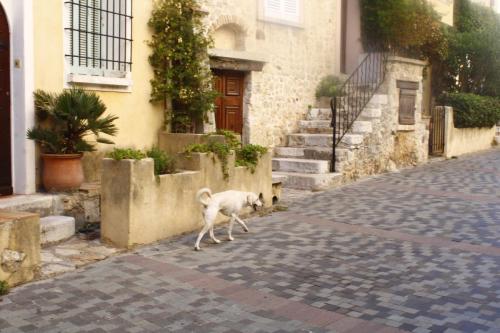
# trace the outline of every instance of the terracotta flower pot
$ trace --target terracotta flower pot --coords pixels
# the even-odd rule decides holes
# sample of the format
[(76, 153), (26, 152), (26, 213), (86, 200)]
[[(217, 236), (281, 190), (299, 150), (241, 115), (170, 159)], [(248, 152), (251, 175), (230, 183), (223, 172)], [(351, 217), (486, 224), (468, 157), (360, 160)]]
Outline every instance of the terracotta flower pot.
[(65, 191), (77, 190), (83, 182), (84, 178), (82, 164), (81, 162), (82, 154), (42, 154), (43, 164), (43, 173), (42, 180), (45, 189), (50, 192)]

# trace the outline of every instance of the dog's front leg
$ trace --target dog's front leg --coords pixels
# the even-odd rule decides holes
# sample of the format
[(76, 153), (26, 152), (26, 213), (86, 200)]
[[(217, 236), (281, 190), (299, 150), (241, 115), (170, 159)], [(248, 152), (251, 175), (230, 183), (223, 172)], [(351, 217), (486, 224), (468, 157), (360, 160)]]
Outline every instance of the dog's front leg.
[(228, 228), (228, 237), (229, 241), (233, 241), (235, 239), (232, 236), (232, 230), (234, 225), (235, 219), (234, 217), (231, 217)]
[(219, 242), (221, 241), (217, 239), (214, 234), (214, 228), (213, 226), (209, 229), (209, 233), (212, 240), (217, 244), (221, 243)]
[(242, 227), (245, 232), (249, 232), (249, 230), (244, 221), (240, 219), (237, 215), (233, 213), (232, 216)]

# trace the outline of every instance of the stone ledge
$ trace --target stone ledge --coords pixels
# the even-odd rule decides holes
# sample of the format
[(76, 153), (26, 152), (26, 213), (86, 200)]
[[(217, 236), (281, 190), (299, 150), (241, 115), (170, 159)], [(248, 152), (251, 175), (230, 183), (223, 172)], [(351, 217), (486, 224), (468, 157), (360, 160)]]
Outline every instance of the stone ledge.
[(388, 58), (388, 62), (396, 62), (410, 64), (425, 67), (423, 66), (427, 66), (427, 62), (422, 60), (414, 59), (398, 56), (389, 56)]

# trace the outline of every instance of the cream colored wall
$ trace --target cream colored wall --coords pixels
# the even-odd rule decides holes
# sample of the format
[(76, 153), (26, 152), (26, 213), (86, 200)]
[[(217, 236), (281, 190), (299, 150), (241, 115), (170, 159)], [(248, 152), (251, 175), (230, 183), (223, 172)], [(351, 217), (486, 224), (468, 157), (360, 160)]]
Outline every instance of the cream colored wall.
[[(139, 148), (148, 147), (157, 143), (158, 132), (162, 126), (163, 120), (162, 106), (154, 106), (149, 103), (150, 93), (150, 85), (149, 81), (152, 77), (152, 71), (148, 61), (150, 50), (145, 41), (151, 38), (147, 24), (152, 8), (152, 0), (134, 1), (133, 17), (132, 75), (133, 85), (130, 92), (117, 92), (101, 91), (105, 88), (94, 87), (107, 106), (108, 112), (119, 117), (117, 124), (119, 132), (114, 139), (116, 146), (133, 146)], [(34, 10), (35, 78), (35, 88), (51, 91), (60, 91), (65, 86), (64, 69), (63, 32), (63, 0), (36, 0), (33, 2)], [(112, 147), (105, 145), (99, 145), (100, 150), (110, 149)]]
[(449, 25), (453, 25), (454, 5), (454, 0), (429, 0), (435, 9), (441, 16), (441, 20), (445, 23)]
[(489, 128), (455, 128), (454, 123), (453, 108), (449, 107), (445, 107), (445, 143), (444, 154), (446, 158), (449, 158), (488, 149), (492, 147), (493, 141), (495, 138), (496, 126)]
[(266, 57), (268, 61), (261, 72), (255, 71), (247, 75), (245, 95), (245, 125), (246, 137), (251, 142), (269, 146), (284, 145), (286, 134), (296, 130), (298, 122), (305, 116), (308, 106), (316, 103), (314, 93), (318, 82), (324, 75), (338, 73), (339, 61), (339, 37), (337, 33), (337, 25), (338, 19), (337, 0), (303, 1), (304, 18), (303, 27), (296, 27), (259, 20), (259, 0), (203, 0), (203, 9), (208, 12), (206, 23), (214, 30), (225, 23), (235, 23), (242, 27), (245, 32), (245, 50), (250, 53), (260, 54)]

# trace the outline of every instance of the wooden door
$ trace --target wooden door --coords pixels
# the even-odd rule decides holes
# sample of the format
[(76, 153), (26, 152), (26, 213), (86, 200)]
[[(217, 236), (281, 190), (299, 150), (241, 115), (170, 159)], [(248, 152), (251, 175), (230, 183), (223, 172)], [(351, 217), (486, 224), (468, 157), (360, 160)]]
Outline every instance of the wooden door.
[(0, 195), (8, 195), (12, 194), (11, 143), (11, 119), (10, 96), (10, 46), (9, 29), (6, 15), (1, 5), (0, 6)]
[(243, 123), (243, 100), (244, 78), (244, 73), (235, 71), (218, 71), (218, 70), (214, 72), (214, 83), (215, 89), (219, 92), (220, 96), (216, 98), (215, 107), (216, 105), (216, 125), (217, 129), (231, 130), (242, 135)]

